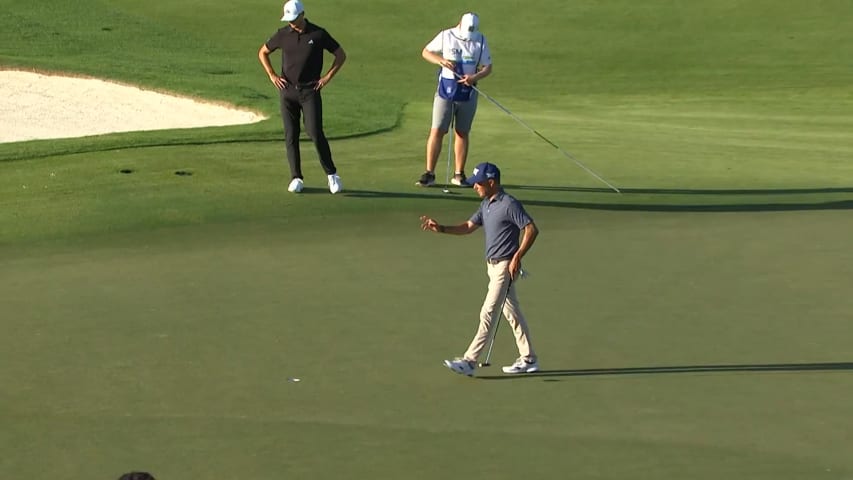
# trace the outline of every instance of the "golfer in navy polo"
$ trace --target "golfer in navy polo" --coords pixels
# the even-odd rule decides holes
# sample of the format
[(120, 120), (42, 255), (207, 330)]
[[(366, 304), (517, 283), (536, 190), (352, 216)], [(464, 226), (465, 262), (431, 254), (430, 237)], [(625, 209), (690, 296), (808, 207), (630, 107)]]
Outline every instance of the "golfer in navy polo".
[(469, 234), (483, 226), (485, 233), (485, 248), (487, 272), (489, 279), (488, 291), (481, 310), (478, 330), (464, 355), (453, 360), (444, 360), (445, 366), (457, 373), (472, 376), (477, 365), (477, 361), (487, 344), (494, 319), (498, 314), (501, 301), (506, 298), (502, 312), (513, 330), (520, 357), (511, 365), (503, 367), (503, 372), (511, 374), (531, 373), (539, 370), (538, 360), (533, 348), (527, 323), (522, 313), (513, 282), (521, 273), (521, 260), (533, 245), (538, 234), (538, 227), (519, 201), (504, 191), (500, 183), (500, 170), (495, 164), (481, 163), (473, 171), (473, 175), (466, 180), (482, 199), (479, 209), (466, 222), (456, 225), (443, 225), (428, 216), (421, 216), (422, 229), (442, 233), (461, 235)]

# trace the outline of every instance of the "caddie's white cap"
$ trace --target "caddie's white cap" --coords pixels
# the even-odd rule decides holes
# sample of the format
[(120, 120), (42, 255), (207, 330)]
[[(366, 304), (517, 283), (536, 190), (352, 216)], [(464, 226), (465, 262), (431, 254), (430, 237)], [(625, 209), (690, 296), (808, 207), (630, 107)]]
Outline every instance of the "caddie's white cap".
[(283, 21), (290, 22), (296, 19), (298, 16), (304, 12), (304, 8), (302, 2), (299, 0), (289, 0), (284, 4), (283, 9), (283, 15), (281, 19)]
[(472, 38), (479, 29), (479, 16), (475, 13), (470, 12), (463, 14), (460, 21), (459, 28), (460, 37), (468, 39)]

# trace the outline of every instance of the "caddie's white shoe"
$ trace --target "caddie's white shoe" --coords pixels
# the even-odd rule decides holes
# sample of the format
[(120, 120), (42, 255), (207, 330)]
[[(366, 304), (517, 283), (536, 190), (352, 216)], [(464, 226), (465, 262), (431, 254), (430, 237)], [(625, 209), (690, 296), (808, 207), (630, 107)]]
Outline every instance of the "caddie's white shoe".
[(336, 174), (331, 174), (333, 175), (328, 175), (328, 179), (329, 189), (332, 194), (338, 193), (338, 192), (342, 191), (343, 187), (340, 177)]
[(456, 373), (468, 376), (473, 376), (476, 366), (476, 362), (470, 361), (463, 358), (457, 358), (453, 360), (444, 360), (444, 365), (451, 370)]
[(511, 365), (502, 367), (502, 372), (509, 374), (514, 374), (533, 373), (539, 371), (539, 367), (538, 360), (532, 362), (528, 362), (524, 357), (520, 357)]
[(301, 178), (293, 178), (288, 187), (288, 191), (294, 193), (298, 193), (302, 192), (304, 183)]

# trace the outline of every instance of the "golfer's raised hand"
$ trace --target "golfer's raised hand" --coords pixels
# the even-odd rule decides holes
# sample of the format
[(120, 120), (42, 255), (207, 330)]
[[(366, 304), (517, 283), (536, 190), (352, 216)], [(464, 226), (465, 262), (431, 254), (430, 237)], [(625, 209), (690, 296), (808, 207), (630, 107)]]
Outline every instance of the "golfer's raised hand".
[(437, 221), (427, 216), (421, 216), (420, 219), (422, 223), (421, 226), (422, 230), (427, 231), (431, 231), (438, 232), (438, 227), (439, 225)]
[(269, 78), (271, 82), (275, 85), (277, 89), (282, 90), (286, 87), (286, 82), (283, 78), (276, 74), (269, 74)]

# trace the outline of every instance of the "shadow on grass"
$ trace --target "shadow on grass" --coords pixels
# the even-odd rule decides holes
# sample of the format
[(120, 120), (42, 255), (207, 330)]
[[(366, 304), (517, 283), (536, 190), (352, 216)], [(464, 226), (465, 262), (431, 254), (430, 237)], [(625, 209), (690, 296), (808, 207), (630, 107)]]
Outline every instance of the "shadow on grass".
[[(849, 193), (853, 193), (853, 187), (817, 187), (815, 188), (778, 189), (679, 189), (657, 188), (621, 188), (620, 191), (624, 194), (661, 194), (684, 195), (771, 195)], [(616, 194), (610, 188), (592, 187), (555, 186), (539, 185), (515, 185), (505, 184), (504, 187), (508, 190), (530, 190), (575, 192)]]
[(567, 377), (621, 375), (638, 375), (688, 373), (750, 372), (772, 372), (849, 371), (853, 370), (853, 362), (834, 362), (832, 363), (766, 364), (705, 365), (675, 366), (582, 369), (542, 370), (538, 372), (518, 375), (478, 376), (474, 378), (486, 380), (504, 380), (543, 377)]
[[(508, 192), (514, 195), (526, 205), (597, 210), (657, 212), (751, 212), (776, 211), (853, 210), (853, 199), (821, 202), (732, 203), (716, 204), (685, 204), (606, 202), (590, 202), (530, 199), (518, 194), (517, 190), (542, 190), (576, 192), (594, 192), (607, 193), (609, 198), (623, 198), (611, 190), (593, 188), (504, 185)], [(345, 190), (344, 195), (351, 198), (442, 199), (477, 203), (481, 200), (469, 189), (451, 188), (449, 194), (442, 193), (442, 187), (431, 187), (412, 192), (361, 190)], [(853, 188), (816, 188), (810, 189), (765, 190), (703, 190), (651, 189), (622, 189), (623, 194), (662, 194), (733, 195), (821, 194), (853, 192)]]

